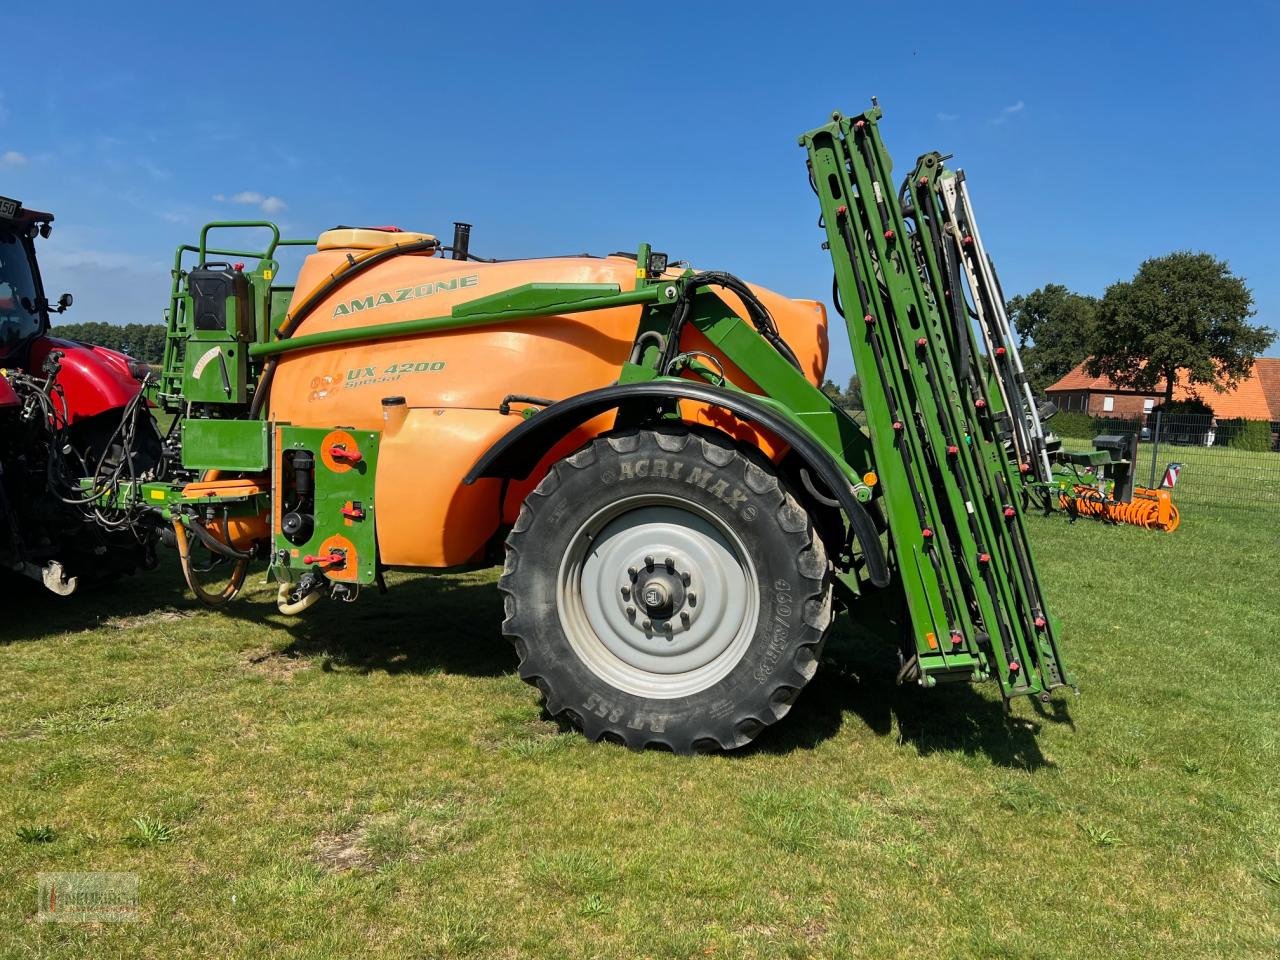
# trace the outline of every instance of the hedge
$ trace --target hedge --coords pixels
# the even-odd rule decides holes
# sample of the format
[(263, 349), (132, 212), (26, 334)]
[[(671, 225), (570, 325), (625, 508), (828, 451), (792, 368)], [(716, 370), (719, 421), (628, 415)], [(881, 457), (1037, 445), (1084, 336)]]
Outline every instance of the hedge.
[(1093, 417), (1083, 412), (1076, 412), (1058, 411), (1046, 424), (1046, 429), (1058, 435), (1075, 439), (1090, 439), (1097, 434)]
[(1227, 438), (1226, 446), (1232, 449), (1257, 452), (1267, 452), (1273, 449), (1271, 425), (1266, 421), (1232, 419), (1219, 422), (1219, 428)]

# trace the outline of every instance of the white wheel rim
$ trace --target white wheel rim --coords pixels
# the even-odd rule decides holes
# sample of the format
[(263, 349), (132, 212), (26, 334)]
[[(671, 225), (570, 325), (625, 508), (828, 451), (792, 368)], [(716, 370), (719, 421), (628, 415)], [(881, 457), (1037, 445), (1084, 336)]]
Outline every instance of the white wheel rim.
[(713, 513), (689, 501), (666, 495), (643, 495), (621, 499), (593, 515), (573, 536), (557, 578), (557, 602), (561, 624), (575, 653), (590, 670), (613, 687), (645, 698), (670, 699), (694, 694), (718, 683), (740, 662), (751, 642), (759, 618), (759, 593), (754, 565), (738, 536)]

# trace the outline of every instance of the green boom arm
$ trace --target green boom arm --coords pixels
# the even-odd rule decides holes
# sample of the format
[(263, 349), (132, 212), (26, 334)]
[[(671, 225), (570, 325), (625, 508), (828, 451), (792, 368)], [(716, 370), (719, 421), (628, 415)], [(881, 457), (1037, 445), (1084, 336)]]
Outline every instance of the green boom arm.
[(938, 241), (942, 225), (934, 182), (942, 166), (935, 155), (926, 156), (898, 195), (893, 188), (891, 161), (879, 137), (879, 108), (853, 118), (840, 117), (801, 138), (820, 205), (855, 364), (861, 378), (876, 468), (882, 480), (893, 558), (902, 582), (915, 638), (915, 655), (904, 666), (904, 679), (915, 676), (925, 683), (959, 674), (995, 675), (1006, 695), (1042, 693), (1071, 682), (1062, 667), (1055, 625), (1046, 608), (1023, 522), (1019, 479), (1005, 452), (1000, 431), (1001, 410), (993, 408), (961, 297), (955, 297)]

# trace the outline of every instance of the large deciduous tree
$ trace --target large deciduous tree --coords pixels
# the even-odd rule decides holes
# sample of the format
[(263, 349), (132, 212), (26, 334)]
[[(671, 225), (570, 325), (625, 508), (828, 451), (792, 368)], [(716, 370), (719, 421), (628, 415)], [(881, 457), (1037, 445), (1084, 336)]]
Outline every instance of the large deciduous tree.
[(1041, 393), (1088, 357), (1090, 332), (1095, 321), (1098, 305), (1096, 298), (1076, 293), (1059, 284), (1049, 284), (1028, 294), (1013, 297), (1007, 304), (1007, 310), (1019, 338), (1019, 351), (1033, 389)]
[(1165, 403), (1171, 402), (1180, 369), (1190, 384), (1207, 384), (1219, 391), (1229, 390), (1250, 373), (1254, 359), (1274, 342), (1275, 332), (1247, 322), (1254, 315), (1252, 294), (1242, 279), (1233, 275), (1226, 263), (1209, 254), (1181, 251), (1143, 262), (1132, 280), (1110, 285), (1101, 302), (1090, 345), (1089, 374), (1107, 376), (1119, 386), (1152, 393), (1163, 380)]

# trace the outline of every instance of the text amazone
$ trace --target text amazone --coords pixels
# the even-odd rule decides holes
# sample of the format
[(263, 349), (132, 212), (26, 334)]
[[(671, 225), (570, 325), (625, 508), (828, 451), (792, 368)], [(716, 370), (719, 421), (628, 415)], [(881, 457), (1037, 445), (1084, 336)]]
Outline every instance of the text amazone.
[(474, 286), (478, 284), (478, 275), (470, 275), (462, 277), (424, 283), (413, 287), (401, 288), (351, 300), (337, 305), (332, 315), (335, 318), (371, 310), (385, 305), (427, 297), (435, 294)]

